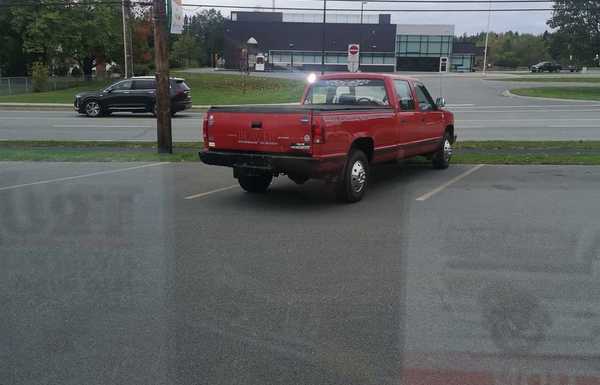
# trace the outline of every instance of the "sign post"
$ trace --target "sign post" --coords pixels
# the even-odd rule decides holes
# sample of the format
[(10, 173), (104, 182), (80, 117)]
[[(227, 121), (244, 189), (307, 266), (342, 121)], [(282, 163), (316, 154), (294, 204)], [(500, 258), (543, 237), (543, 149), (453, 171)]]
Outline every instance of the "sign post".
[(169, 9), (170, 30), (171, 34), (182, 34), (184, 25), (184, 10), (182, 4), (182, 0), (168, 0)]
[(360, 47), (360, 45), (358, 44), (349, 44), (348, 49), (348, 62), (347, 64), (349, 72), (358, 72), (359, 70)]

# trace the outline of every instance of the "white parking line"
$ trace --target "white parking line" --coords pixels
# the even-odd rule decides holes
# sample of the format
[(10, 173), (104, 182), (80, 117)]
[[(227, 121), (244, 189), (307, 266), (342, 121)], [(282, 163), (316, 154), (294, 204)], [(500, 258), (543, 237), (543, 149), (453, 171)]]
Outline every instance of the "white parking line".
[(134, 170), (162, 165), (169, 164), (169, 162), (161, 162), (159, 163), (155, 163), (125, 168), (113, 170), (110, 170), (92, 173), (74, 176), (66, 177), (59, 178), (28, 183), (9, 186), (0, 187), (0, 191), (12, 190), (24, 187), (47, 184), (51, 183), (67, 181), (77, 179), (110, 174), (117, 173)]
[(484, 167), (484, 164), (479, 164), (445, 183), (433, 190), (421, 196), (416, 199), (418, 201), (425, 201), (433, 196), (438, 193), (442, 191), (451, 185), (459, 181), (467, 176)]
[(154, 128), (153, 126), (143, 125), (93, 125), (79, 124), (77, 125), (52, 125), (53, 128)]
[(184, 198), (186, 200), (191, 200), (200, 198), (217, 193), (233, 189), (239, 186), (237, 185), (233, 185), (231, 186), (225, 187), (210, 191), (189, 196)]

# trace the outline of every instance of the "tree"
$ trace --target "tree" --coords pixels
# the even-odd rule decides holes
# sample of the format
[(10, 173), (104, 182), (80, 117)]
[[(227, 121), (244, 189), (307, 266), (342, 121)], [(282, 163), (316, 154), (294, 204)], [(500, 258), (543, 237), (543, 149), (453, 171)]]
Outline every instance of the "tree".
[(600, 53), (600, 0), (556, 0), (554, 6), (553, 17), (546, 23), (552, 28), (557, 30), (557, 39), (554, 43), (553, 51), (567, 48), (570, 52), (565, 55), (573, 55), (575, 60), (581, 64), (592, 64), (596, 55)]
[(216, 62), (216, 56), (222, 56), (224, 48), (224, 24), (225, 20), (219, 10), (209, 9), (192, 16), (188, 21), (189, 25), (187, 27), (196, 40), (199, 46), (198, 57), (198, 64), (205, 66), (215, 66)]
[(178, 36), (172, 46), (170, 58), (171, 65), (174, 67), (190, 67), (198, 65), (198, 52), (200, 51), (199, 46), (196, 40), (189, 31)]
[(120, 27), (120, 9), (117, 3), (107, 3), (96, 0), (89, 0), (84, 3), (73, 0), (69, 0), (57, 5), (55, 1), (41, 0), (34, 5), (25, 7), (19, 6), (9, 7), (10, 17), (10, 27), (13, 32), (18, 33), (22, 40), (22, 50), (30, 56), (32, 60), (43, 62), (52, 67), (60, 66), (66, 62), (73, 61), (78, 63), (87, 77), (91, 77), (92, 69), (95, 62), (102, 63), (108, 60), (122, 61), (122, 46), (114, 43), (122, 40), (122, 31)]

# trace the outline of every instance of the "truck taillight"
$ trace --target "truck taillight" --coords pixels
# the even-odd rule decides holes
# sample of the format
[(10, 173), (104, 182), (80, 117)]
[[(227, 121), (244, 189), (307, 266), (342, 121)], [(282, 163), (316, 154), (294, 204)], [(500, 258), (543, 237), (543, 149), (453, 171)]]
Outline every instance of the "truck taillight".
[(324, 124), (321, 118), (315, 118), (312, 123), (312, 140), (314, 144), (320, 144), (325, 142)]
[(208, 148), (209, 146), (208, 127), (209, 129), (209, 116), (212, 117), (212, 116), (207, 114), (204, 116), (202, 129), (203, 133), (203, 140), (205, 148)]

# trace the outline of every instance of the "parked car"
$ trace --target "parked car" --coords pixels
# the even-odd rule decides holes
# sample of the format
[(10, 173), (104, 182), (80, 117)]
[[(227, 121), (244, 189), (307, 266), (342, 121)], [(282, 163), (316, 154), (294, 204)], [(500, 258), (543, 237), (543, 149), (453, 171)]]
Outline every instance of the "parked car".
[(580, 70), (580, 68), (576, 65), (568, 65), (566, 69), (572, 73), (581, 71)]
[[(109, 115), (113, 112), (126, 112), (141, 113), (148, 112), (156, 114), (156, 82), (154, 77), (135, 77), (117, 82), (100, 91), (79, 93), (75, 97), (74, 106), (75, 110), (81, 114), (85, 114), (90, 117), (96, 117), (104, 115)], [(186, 83), (184, 79), (178, 78), (170, 78), (171, 113), (174, 115), (180, 111), (191, 108), (192, 104), (192, 100), (190, 94), (190, 88)]]
[(253, 107), (212, 107), (205, 116), (203, 130), (205, 150), (200, 153), (201, 160), (206, 164), (232, 167), (234, 176), (245, 190), (253, 193), (266, 192), (274, 177), (285, 173), (296, 183), (301, 184), (312, 178), (322, 179), (335, 183), (338, 199), (352, 203), (362, 199), (369, 183), (371, 165), (422, 155), (428, 156), (436, 169), (448, 168), (452, 153), (452, 146), (456, 139), (453, 114), (443, 108), (445, 103), (442, 97), (434, 101), (424, 85), (415, 79), (386, 74), (326, 74), (306, 87), (301, 106)]
[(534, 65), (530, 66), (530, 71), (533, 72), (545, 72), (543, 71), (552, 72), (559, 72), (562, 70), (562, 66), (559, 64), (555, 62), (544, 61)]

